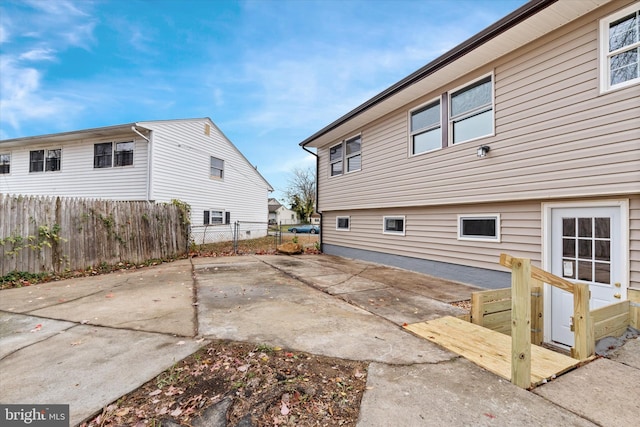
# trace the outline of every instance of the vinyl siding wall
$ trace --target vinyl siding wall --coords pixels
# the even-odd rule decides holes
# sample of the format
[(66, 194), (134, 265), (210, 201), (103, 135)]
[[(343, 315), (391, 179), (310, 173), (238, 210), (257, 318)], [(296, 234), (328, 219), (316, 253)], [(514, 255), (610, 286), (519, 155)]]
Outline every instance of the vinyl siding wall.
[[(465, 78), (427, 94), (418, 101), (383, 118), (362, 129), (362, 170), (336, 177), (329, 177), (328, 160), (329, 145), (318, 150), (320, 158), (319, 183), (320, 193), (319, 208), (323, 211), (401, 206), (413, 206), (588, 196), (640, 191), (640, 121), (640, 85), (600, 95), (598, 69), (598, 19), (608, 13), (599, 12), (586, 17), (481, 69)], [(416, 156), (409, 156), (408, 111), (413, 108), (491, 71), (495, 73), (495, 135)], [(476, 157), (476, 148), (483, 143), (492, 147), (489, 156), (481, 159)]]
[[(10, 174), (0, 174), (0, 193), (22, 195), (42, 195), (97, 198), (117, 200), (146, 200), (147, 192), (147, 176), (148, 144), (143, 138), (134, 139), (130, 134), (124, 137), (90, 140), (80, 140), (58, 144), (31, 145), (23, 147), (0, 147), (0, 153), (11, 152)], [(133, 166), (94, 169), (94, 144), (104, 142), (124, 142), (135, 141)], [(62, 149), (60, 171), (29, 173), (29, 161), (30, 151), (53, 149)]]
[[(416, 101), (361, 128), (362, 170), (335, 177), (329, 177), (329, 147), (338, 142), (319, 148), (319, 209), (323, 214), (323, 243), (490, 269), (502, 269), (497, 264), (499, 253), (506, 252), (530, 258), (539, 266), (541, 257), (541, 202), (577, 199), (630, 198), (630, 268), (632, 285), (640, 286), (640, 115), (640, 84), (603, 94), (599, 93), (598, 48), (599, 19), (630, 3), (620, 1), (608, 5), (444, 87), (437, 88)], [(494, 72), (495, 135), (410, 157), (408, 123), (410, 110), (479, 77)], [(499, 213), (502, 217), (502, 243), (457, 241), (457, 214)], [(383, 215), (406, 215), (406, 237), (381, 234)], [(335, 216), (351, 216), (351, 232), (335, 231)], [(476, 148), (487, 144), (492, 148), (487, 158), (476, 158)]]
[[(268, 186), (256, 171), (218, 129), (209, 120), (176, 120), (163, 122), (145, 122), (140, 125), (152, 130), (152, 155), (153, 159), (152, 180), (152, 194), (155, 201), (169, 202), (173, 199), (178, 199), (191, 205), (192, 211), (192, 225), (197, 226), (203, 224), (203, 210), (215, 210), (230, 211), (232, 221), (253, 221), (268, 222)], [(223, 180), (210, 178), (210, 156), (224, 160)], [(205, 125), (210, 125), (210, 135), (205, 135)]]

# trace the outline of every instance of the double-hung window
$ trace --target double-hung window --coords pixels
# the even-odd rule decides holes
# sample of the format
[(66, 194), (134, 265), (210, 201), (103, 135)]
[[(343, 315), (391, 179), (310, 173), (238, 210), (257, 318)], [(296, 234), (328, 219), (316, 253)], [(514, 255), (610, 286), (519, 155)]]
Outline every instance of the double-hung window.
[(9, 153), (0, 153), (0, 174), (9, 174), (10, 172), (11, 154)]
[(61, 149), (50, 149), (48, 150), (36, 150), (30, 151), (29, 162), (29, 172), (58, 171), (60, 170), (61, 162)]
[(210, 176), (214, 178), (221, 179), (223, 178), (224, 172), (224, 161), (220, 159), (214, 157), (210, 157)]
[(452, 136), (451, 142), (454, 144), (492, 135), (494, 132), (493, 99), (493, 81), (491, 75), (479, 80), (450, 94), (450, 106), (449, 117)]
[(361, 136), (357, 134), (357, 136), (347, 139), (338, 144), (331, 147), (329, 151), (330, 176), (334, 176), (341, 175), (346, 172), (347, 173), (361, 170)]
[(205, 210), (203, 214), (203, 221), (204, 225), (217, 225), (230, 224), (230, 220), (231, 220), (229, 211), (217, 210)]
[(94, 144), (94, 168), (103, 168), (120, 167), (133, 165), (134, 149), (135, 144), (132, 140), (127, 142), (120, 142), (114, 143), (110, 142)]
[(623, 87), (640, 82), (640, 3), (636, 3), (600, 21), (600, 39), (601, 43), (600, 56), (601, 82), (601, 91)]
[(435, 102), (421, 107), (410, 113), (411, 152), (414, 155), (441, 148), (442, 144), (441, 118), (440, 101)]

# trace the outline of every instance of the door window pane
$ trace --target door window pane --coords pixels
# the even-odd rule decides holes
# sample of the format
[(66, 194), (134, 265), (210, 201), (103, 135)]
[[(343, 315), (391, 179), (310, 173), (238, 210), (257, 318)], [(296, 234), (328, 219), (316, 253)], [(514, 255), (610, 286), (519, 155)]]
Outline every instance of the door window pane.
[(610, 261), (610, 241), (606, 240), (600, 241), (596, 240), (595, 243), (595, 259), (601, 261)]
[(575, 279), (576, 271), (575, 265), (575, 261), (574, 260), (570, 260), (564, 259), (563, 262), (563, 277)]
[(584, 258), (591, 259), (592, 249), (592, 240), (588, 239), (579, 239), (578, 242), (578, 257), (580, 258)]
[(601, 263), (595, 262), (595, 282), (610, 284), (611, 283), (610, 274), (610, 264), (606, 263)]
[(595, 218), (595, 238), (610, 238), (610, 218)]
[(563, 236), (572, 237), (576, 236), (575, 218), (563, 218)]
[(589, 261), (578, 261), (578, 280), (591, 281), (592, 281), (592, 263)]
[(574, 239), (565, 239), (567, 238), (563, 239), (563, 257), (575, 257), (576, 255), (575, 244), (576, 246), (576, 240)]
[(581, 237), (592, 237), (592, 218), (578, 218), (578, 236)]

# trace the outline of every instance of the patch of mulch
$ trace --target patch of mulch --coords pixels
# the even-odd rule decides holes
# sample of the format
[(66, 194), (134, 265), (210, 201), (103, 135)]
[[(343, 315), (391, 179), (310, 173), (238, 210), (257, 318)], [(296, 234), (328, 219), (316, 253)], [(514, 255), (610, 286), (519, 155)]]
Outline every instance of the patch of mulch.
[(459, 301), (450, 303), (450, 305), (452, 305), (462, 309), (466, 310), (470, 312), (471, 310), (471, 300), (461, 300), (463, 301)]
[(326, 357), (261, 345), (223, 341), (215, 341), (176, 364), (139, 388), (109, 405), (98, 415), (80, 426), (84, 427), (105, 426), (151, 426), (169, 420), (182, 425), (191, 425), (206, 409), (227, 397), (232, 398), (232, 403), (226, 413), (228, 425), (233, 426), (242, 420), (250, 419), (253, 426), (355, 426), (358, 418), (361, 399), (366, 386), (367, 363)]

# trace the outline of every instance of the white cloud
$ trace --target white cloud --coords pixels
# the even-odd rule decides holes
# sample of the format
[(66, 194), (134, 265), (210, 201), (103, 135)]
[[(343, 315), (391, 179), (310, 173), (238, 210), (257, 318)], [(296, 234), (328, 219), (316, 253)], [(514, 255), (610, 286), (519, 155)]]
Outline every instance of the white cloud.
[(5, 26), (1, 25), (0, 26), (0, 44), (5, 43), (9, 40), (9, 32)]
[(31, 50), (21, 54), (20, 53), (19, 60), (36, 61), (44, 61), (42, 60), (50, 61), (55, 59), (54, 55), (56, 52), (55, 50), (48, 48), (38, 48)]

